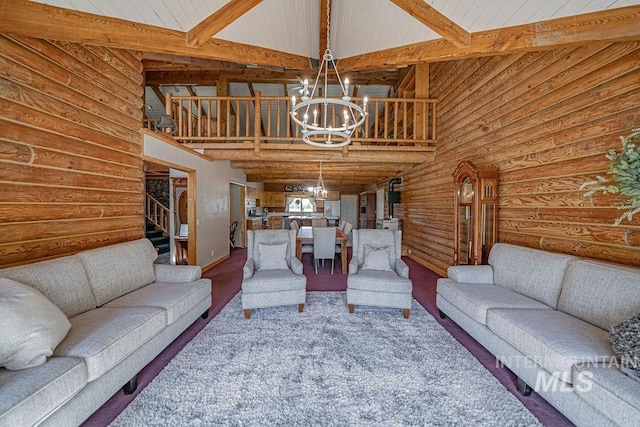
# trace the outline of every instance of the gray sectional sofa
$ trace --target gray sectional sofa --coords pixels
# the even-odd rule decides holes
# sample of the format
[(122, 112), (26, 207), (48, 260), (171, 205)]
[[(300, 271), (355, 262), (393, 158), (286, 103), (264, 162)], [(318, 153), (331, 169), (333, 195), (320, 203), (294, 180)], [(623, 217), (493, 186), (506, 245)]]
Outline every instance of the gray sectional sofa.
[[(136, 374), (199, 317), (207, 317), (211, 301), (211, 280), (202, 278), (199, 266), (174, 266), (153, 264), (158, 254), (148, 239), (141, 239), (83, 252), (72, 256), (0, 270), (0, 305), (5, 304), (10, 330), (0, 331), (3, 344), (0, 353), (0, 363), (12, 369), (0, 368), (0, 425), (79, 425), (124, 385), (125, 393), (134, 391)], [(8, 342), (16, 341), (14, 355), (7, 351)], [(51, 350), (37, 346), (52, 339)], [(56, 334), (61, 335), (61, 342), (55, 339)], [(30, 338), (20, 342), (21, 336)]]
[(640, 379), (613, 350), (608, 332), (612, 327), (640, 313), (640, 270), (544, 251), (506, 244), (495, 244), (491, 251), (488, 265), (474, 266), (453, 266), (448, 269), (448, 278), (439, 278), (437, 286), (437, 304), (442, 316), (450, 317), (518, 376), (518, 390), (525, 395), (534, 390), (579, 426), (638, 426), (640, 422)]

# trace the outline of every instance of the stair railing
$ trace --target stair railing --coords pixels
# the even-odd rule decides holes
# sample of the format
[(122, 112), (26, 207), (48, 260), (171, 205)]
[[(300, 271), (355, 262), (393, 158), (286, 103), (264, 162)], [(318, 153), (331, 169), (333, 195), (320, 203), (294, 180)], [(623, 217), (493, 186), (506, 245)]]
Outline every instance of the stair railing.
[(147, 220), (154, 224), (156, 228), (161, 229), (165, 234), (169, 234), (169, 228), (170, 212), (168, 208), (163, 205), (157, 200), (148, 193), (146, 193), (146, 216)]

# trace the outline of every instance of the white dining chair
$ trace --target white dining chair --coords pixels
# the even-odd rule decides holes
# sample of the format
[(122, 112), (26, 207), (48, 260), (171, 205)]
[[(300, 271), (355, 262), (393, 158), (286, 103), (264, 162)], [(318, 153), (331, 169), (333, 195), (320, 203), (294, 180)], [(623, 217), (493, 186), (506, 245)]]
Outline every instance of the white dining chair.
[(331, 259), (331, 273), (333, 276), (336, 247), (336, 227), (313, 227), (312, 231), (313, 235), (313, 249), (315, 272), (318, 273), (318, 261), (322, 259), (323, 265), (325, 259)]

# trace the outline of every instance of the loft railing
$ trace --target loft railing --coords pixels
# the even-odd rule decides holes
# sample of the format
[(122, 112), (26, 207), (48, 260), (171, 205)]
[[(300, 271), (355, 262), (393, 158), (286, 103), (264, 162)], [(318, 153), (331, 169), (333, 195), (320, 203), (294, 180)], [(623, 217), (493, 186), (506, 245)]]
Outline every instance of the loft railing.
[(161, 229), (165, 234), (169, 234), (169, 226), (170, 212), (168, 208), (163, 205), (157, 200), (150, 195), (151, 194), (146, 193), (146, 204), (145, 202), (146, 210), (146, 216), (147, 220), (154, 224), (157, 229)]
[[(258, 142), (290, 143), (301, 140), (301, 127), (290, 118), (291, 100), (287, 97), (264, 97), (257, 91), (255, 97), (225, 97), (173, 96), (169, 93), (166, 98), (166, 112), (173, 117), (178, 127), (174, 135), (177, 141), (186, 143), (209, 142), (242, 143), (247, 141)], [(368, 145), (421, 146), (436, 146), (436, 99), (384, 98), (369, 99), (367, 110), (369, 114), (362, 129), (352, 136), (353, 144)], [(325, 111), (318, 112), (319, 117), (328, 116), (332, 127), (340, 127), (343, 119), (342, 108), (333, 104), (328, 104)], [(354, 102), (362, 103), (362, 98), (353, 98)]]

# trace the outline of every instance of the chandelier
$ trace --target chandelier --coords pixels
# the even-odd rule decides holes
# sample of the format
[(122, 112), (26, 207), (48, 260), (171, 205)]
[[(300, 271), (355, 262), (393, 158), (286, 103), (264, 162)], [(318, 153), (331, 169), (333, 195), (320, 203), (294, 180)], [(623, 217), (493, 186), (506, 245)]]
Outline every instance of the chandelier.
[(316, 185), (313, 189), (313, 193), (315, 198), (321, 200), (322, 200), (326, 199), (327, 195), (327, 191), (325, 187), (322, 175), (322, 162), (320, 162), (320, 171), (318, 179)]
[[(296, 97), (292, 97), (290, 114), (293, 121), (301, 127), (301, 131), (304, 142), (313, 146), (322, 147), (340, 147), (350, 144), (353, 133), (362, 126), (367, 116), (367, 98), (363, 98), (363, 104), (359, 105), (351, 101), (349, 94), (349, 82), (348, 78), (342, 81), (338, 72), (334, 58), (329, 47), (329, 26), (327, 26), (327, 48), (324, 53), (315, 82), (309, 92), (309, 82), (305, 79), (300, 90), (301, 98), (298, 104)], [(328, 82), (330, 68), (334, 73), (341, 90), (341, 98), (328, 98)], [(331, 2), (327, 1), (327, 16), (330, 16), (329, 6)], [(320, 93), (321, 87), (323, 89), (321, 98)]]

